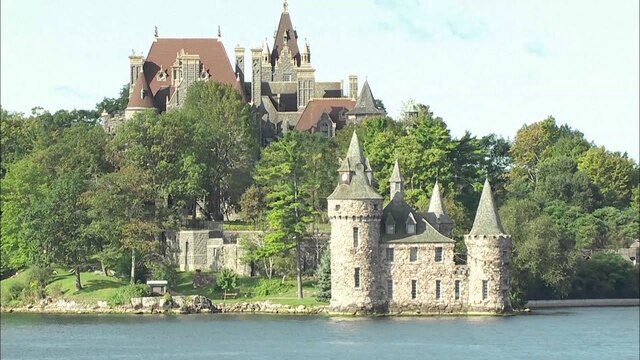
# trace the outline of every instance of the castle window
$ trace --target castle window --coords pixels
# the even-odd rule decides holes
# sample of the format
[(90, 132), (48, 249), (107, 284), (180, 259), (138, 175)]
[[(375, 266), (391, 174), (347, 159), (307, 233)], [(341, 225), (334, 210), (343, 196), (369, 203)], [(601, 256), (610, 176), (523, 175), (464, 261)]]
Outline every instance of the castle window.
[(437, 300), (441, 299), (441, 280), (436, 280), (436, 283), (435, 296)]
[(436, 247), (435, 250), (435, 262), (442, 262), (443, 260), (443, 248), (441, 247)]
[(406, 224), (407, 234), (415, 234), (416, 232), (416, 223), (412, 213), (410, 213), (406, 221)]
[(340, 205), (336, 205), (335, 208), (336, 211), (340, 210)]
[(360, 286), (360, 268), (358, 267), (357, 266), (354, 270), (354, 284), (355, 288), (359, 288)]
[(417, 295), (417, 280), (411, 280), (411, 297), (412, 299), (416, 299)]
[(157, 74), (157, 80), (160, 81), (165, 81), (166, 79), (166, 75), (167, 75), (165, 71), (161, 69)]
[(292, 81), (292, 75), (288, 73), (287, 73), (283, 75), (283, 81), (288, 82)]
[(483, 280), (482, 283), (482, 299), (485, 300), (488, 298), (488, 282), (487, 280)]
[(395, 233), (395, 228), (394, 224), (386, 224), (386, 234), (387, 234), (391, 235)]
[(392, 280), (388, 280), (387, 283), (387, 297), (389, 300), (393, 299), (393, 282)]
[(359, 229), (356, 227), (354, 227), (353, 230), (353, 242), (354, 248), (357, 248), (359, 244)]
[(455, 280), (455, 299), (458, 300), (460, 299), (461, 287), (461, 285), (460, 280)]
[(394, 248), (387, 248), (386, 251), (386, 260), (390, 262), (393, 262), (394, 260)]
[(374, 204), (373, 207), (374, 210), (378, 210), (378, 204)]
[(413, 262), (417, 261), (418, 255), (418, 248), (416, 247), (411, 247), (410, 250), (410, 261)]

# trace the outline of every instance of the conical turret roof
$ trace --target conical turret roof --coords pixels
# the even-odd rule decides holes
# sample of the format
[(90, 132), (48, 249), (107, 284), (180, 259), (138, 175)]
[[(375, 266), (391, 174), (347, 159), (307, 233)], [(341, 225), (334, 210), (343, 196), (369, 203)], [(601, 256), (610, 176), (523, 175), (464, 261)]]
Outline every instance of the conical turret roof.
[(486, 178), (472, 229), (468, 235), (497, 235), (505, 233), (501, 223), (497, 208), (489, 181)]
[(342, 162), (338, 172), (349, 172), (351, 177), (349, 183), (339, 184), (331, 195), (327, 199), (339, 199), (343, 200), (360, 199), (383, 199), (371, 186), (371, 181), (367, 175), (368, 162), (364, 155), (357, 136), (356, 132), (354, 131), (346, 156)]
[(140, 73), (134, 85), (132, 93), (128, 103), (127, 108), (155, 108), (153, 99), (153, 95), (148, 84), (144, 75), (144, 73)]
[(385, 114), (385, 112), (376, 108), (375, 103), (375, 99), (373, 95), (367, 80), (366, 79), (360, 94), (357, 100), (354, 109), (350, 110), (347, 114), (356, 115), (380, 115)]
[(354, 130), (352, 136), (345, 160), (349, 160), (352, 167), (358, 164), (366, 165), (366, 160), (358, 139), (357, 133)]
[(433, 213), (440, 223), (448, 223), (453, 222), (447, 214), (445, 210), (444, 204), (439, 186), (439, 182), (436, 180), (432, 193), (427, 213)]
[(402, 182), (403, 180), (403, 178), (400, 171), (398, 160), (396, 159), (389, 182)]

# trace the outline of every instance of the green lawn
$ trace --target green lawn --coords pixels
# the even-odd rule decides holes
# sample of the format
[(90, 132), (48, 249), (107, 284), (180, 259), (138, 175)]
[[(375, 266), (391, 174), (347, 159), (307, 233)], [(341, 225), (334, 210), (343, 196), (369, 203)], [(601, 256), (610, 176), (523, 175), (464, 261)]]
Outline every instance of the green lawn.
[[(127, 285), (129, 281), (113, 277), (109, 277), (91, 272), (81, 272), (81, 278), (83, 289), (79, 291), (75, 291), (75, 275), (62, 269), (56, 269), (58, 274), (53, 276), (51, 281), (47, 287), (48, 294), (53, 297), (87, 303), (94, 303), (101, 300), (107, 300), (116, 293), (118, 289)], [(314, 299), (315, 289), (311, 281), (305, 281), (303, 287), (303, 299), (298, 299), (296, 290), (295, 279), (284, 281), (287, 285), (283, 291), (265, 296), (254, 296), (255, 289), (262, 278), (238, 276), (238, 287), (233, 291), (238, 295), (233, 299), (226, 299), (227, 303), (240, 302), (250, 302), (270, 300), (271, 302), (295, 306), (300, 305), (311, 306), (324, 304)], [(223, 291), (210, 286), (195, 289), (192, 284), (194, 272), (178, 272), (179, 280), (177, 286), (170, 288), (170, 292), (175, 295), (204, 295), (216, 303), (223, 303)], [(28, 276), (28, 269), (13, 277), (0, 281), (0, 290), (3, 292), (14, 283), (25, 283)]]

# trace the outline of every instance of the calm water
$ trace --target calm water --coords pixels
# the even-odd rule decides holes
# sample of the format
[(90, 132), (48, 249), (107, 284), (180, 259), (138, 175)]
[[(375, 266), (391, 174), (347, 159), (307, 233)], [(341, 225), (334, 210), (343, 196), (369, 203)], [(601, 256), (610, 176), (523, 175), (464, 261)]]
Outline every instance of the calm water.
[(535, 314), (507, 317), (356, 318), (234, 315), (148, 316), (3, 314), (1, 321), (1, 359), (274, 359), (493, 359), (639, 359), (639, 307), (625, 308), (574, 308), (539, 311)]

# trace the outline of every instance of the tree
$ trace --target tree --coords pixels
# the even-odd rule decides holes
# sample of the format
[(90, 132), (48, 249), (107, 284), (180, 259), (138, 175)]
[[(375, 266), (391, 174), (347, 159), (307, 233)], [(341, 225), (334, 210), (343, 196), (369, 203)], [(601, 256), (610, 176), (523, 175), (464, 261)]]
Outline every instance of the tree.
[(317, 283), (316, 300), (323, 302), (328, 302), (331, 298), (331, 281), (330, 250), (327, 248), (323, 254), (321, 259), (320, 264), (316, 271)]
[(560, 200), (572, 205), (580, 207), (588, 212), (598, 207), (600, 200), (600, 195), (597, 187), (591, 182), (586, 174), (578, 170), (576, 161), (568, 157), (560, 156), (546, 159), (538, 164), (537, 175), (538, 180), (535, 186), (535, 196), (542, 202), (548, 202), (556, 200)]
[(256, 226), (264, 221), (264, 211), (266, 207), (266, 202), (265, 200), (266, 194), (263, 188), (253, 185), (252, 185), (244, 192), (240, 200), (241, 214), (245, 221), (251, 221)]
[(223, 291), (223, 299), (226, 300), (227, 293), (237, 287), (237, 275), (230, 269), (224, 267), (218, 276), (217, 282), (220, 287)]
[(582, 171), (599, 187), (604, 199), (604, 204), (608, 206), (623, 207), (627, 206), (631, 198), (633, 188), (638, 186), (638, 171), (637, 164), (625, 154), (621, 154), (618, 152), (613, 153), (608, 151), (603, 147), (594, 147), (585, 152), (578, 162), (578, 168)]
[(267, 217), (269, 229), (265, 239), (267, 246), (265, 255), (285, 254), (289, 250), (295, 248), (296, 270), (298, 289), (298, 297), (302, 299), (302, 278), (301, 243), (307, 233), (308, 224), (312, 223), (315, 215), (314, 203), (320, 196), (313, 195), (317, 188), (315, 168), (335, 168), (336, 164), (328, 163), (331, 159), (323, 157), (316, 158), (317, 153), (308, 150), (318, 148), (309, 144), (326, 141), (318, 134), (314, 134), (295, 132), (289, 132), (283, 138), (264, 149), (262, 156), (256, 167), (255, 179), (258, 184), (264, 187), (267, 193), (267, 204), (268, 208)]
[(96, 104), (96, 111), (100, 113), (105, 110), (109, 114), (119, 113), (124, 112), (128, 104), (129, 98), (129, 84), (123, 85), (117, 98), (110, 98), (104, 97), (102, 101)]

